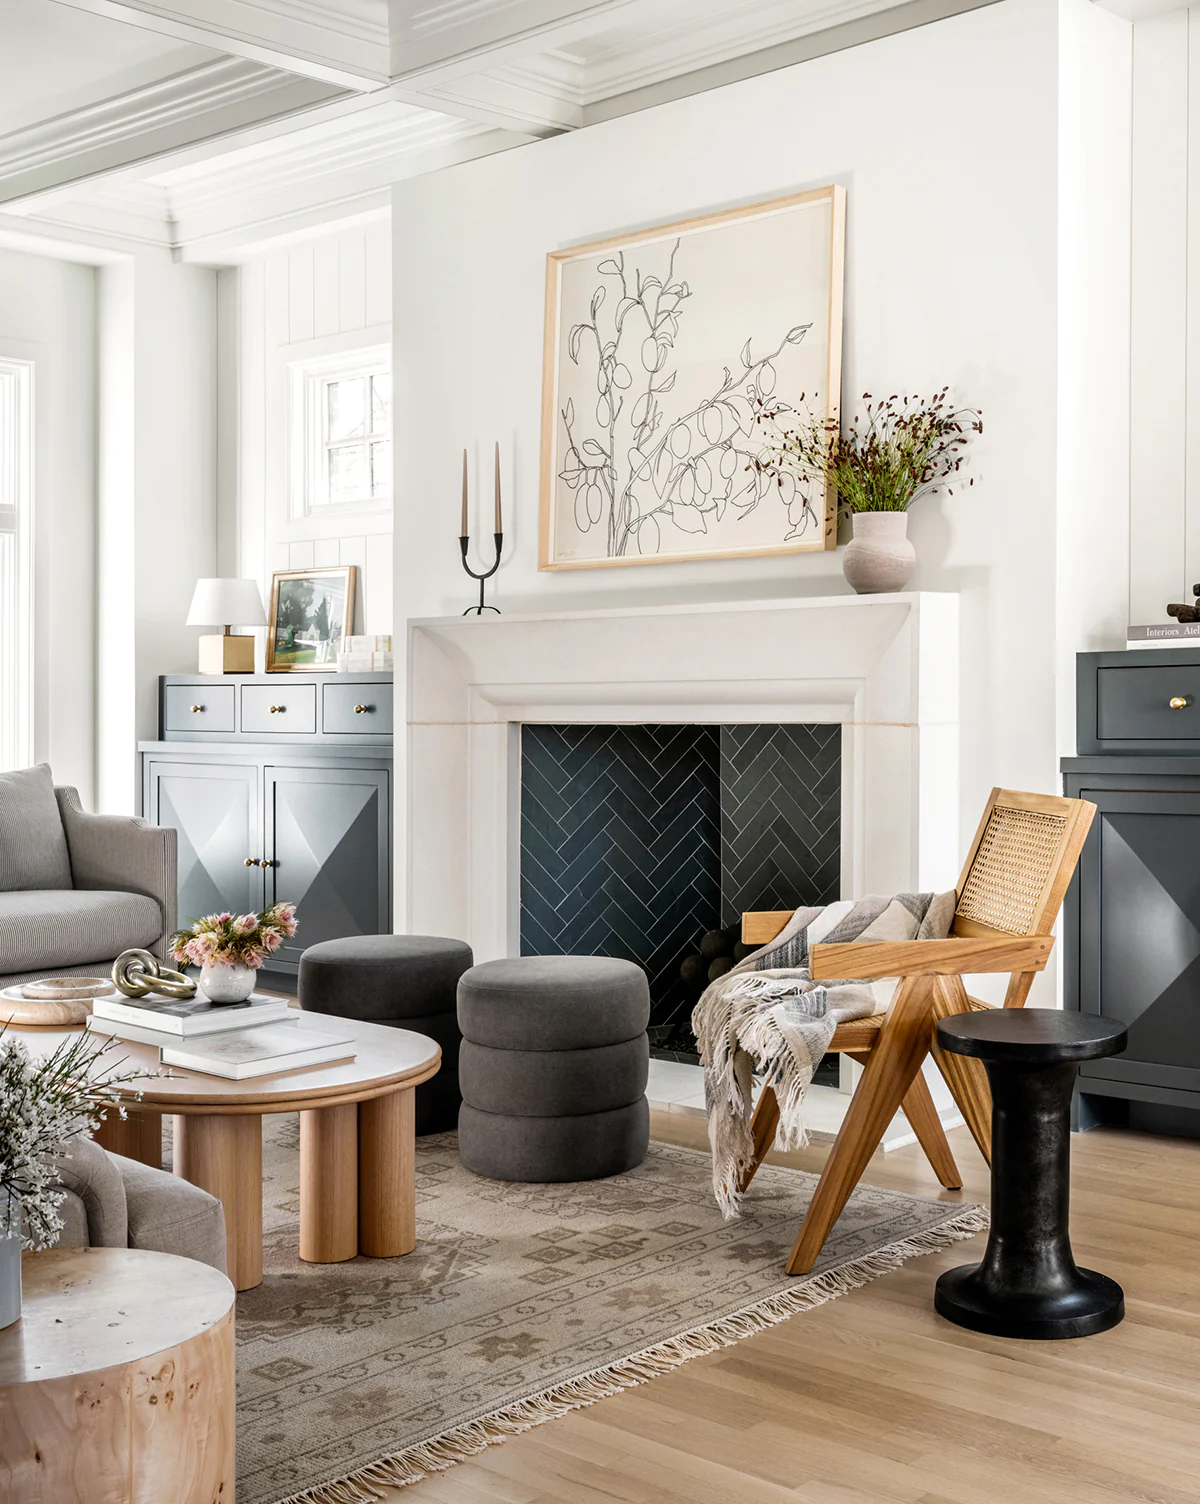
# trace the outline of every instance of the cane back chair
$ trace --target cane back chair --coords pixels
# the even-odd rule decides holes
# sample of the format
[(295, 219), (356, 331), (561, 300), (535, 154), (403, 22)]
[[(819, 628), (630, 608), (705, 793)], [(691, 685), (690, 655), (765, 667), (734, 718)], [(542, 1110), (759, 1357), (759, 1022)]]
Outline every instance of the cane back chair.
[[(901, 1108), (944, 1187), (961, 1188), (961, 1179), (920, 1067), (931, 1051), (980, 1150), (990, 1162), (990, 1093), (981, 1061), (940, 1051), (935, 1038), (938, 1018), (990, 1006), (967, 995), (964, 975), (1010, 973), (1003, 1007), (1023, 1007), (1035, 975), (1045, 967), (1053, 946), (1051, 933), (1096, 809), (1087, 801), (993, 789), (958, 882), (955, 914), (947, 940), (816, 944), (809, 955), (812, 978), (899, 979), (886, 1013), (838, 1026), (829, 1049), (855, 1057), (864, 1068), (788, 1261), (788, 1274), (808, 1273), (897, 1110)], [(753, 1117), (754, 1161), (741, 1186), (746, 1189), (773, 1143), (780, 1113), (773, 1091), (765, 1087)], [(762, 946), (781, 932), (794, 911), (750, 912), (743, 916), (743, 942)]]

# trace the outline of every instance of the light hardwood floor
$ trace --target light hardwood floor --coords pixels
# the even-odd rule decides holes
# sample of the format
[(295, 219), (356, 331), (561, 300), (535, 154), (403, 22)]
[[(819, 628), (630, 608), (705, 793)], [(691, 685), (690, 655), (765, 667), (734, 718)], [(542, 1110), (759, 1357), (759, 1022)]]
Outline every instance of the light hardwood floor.
[[(1074, 1138), (1073, 1237), (1077, 1259), (1117, 1278), (1127, 1290), (1127, 1320), (1111, 1332), (1072, 1343), (1011, 1342), (970, 1334), (934, 1316), (931, 1300), (936, 1273), (979, 1256), (982, 1238), (920, 1260), (833, 1302), (634, 1390), (530, 1431), (414, 1488), (388, 1492), (388, 1504), (752, 1504), (1196, 1504), (1200, 1494), (1200, 1143), (1101, 1130)], [(957, 1201), (987, 1200), (987, 1171), (965, 1128), (949, 1135), (966, 1183), (962, 1193), (943, 1192), (916, 1147), (874, 1157), (865, 1180)], [(702, 1119), (655, 1113), (653, 1136), (698, 1147), (705, 1143)], [(771, 1160), (818, 1170), (827, 1150), (817, 1147)]]

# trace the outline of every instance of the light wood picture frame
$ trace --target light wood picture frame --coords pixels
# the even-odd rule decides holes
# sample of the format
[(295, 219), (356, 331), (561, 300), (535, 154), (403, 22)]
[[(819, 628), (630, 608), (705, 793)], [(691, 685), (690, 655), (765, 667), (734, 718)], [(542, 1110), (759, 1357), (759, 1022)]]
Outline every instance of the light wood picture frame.
[(357, 565), (276, 571), (272, 578), (266, 662), (267, 673), (337, 671), (337, 653), (345, 637), (352, 634), (357, 583)]
[(819, 480), (807, 487), (770, 481), (750, 465), (768, 441), (755, 416), (760, 399), (771, 396), (794, 408), (798, 419), (836, 420), (839, 415), (845, 231), (845, 188), (830, 186), (549, 253), (547, 258), (540, 489), (539, 569), (560, 570), (807, 552), (836, 547), (836, 499)]

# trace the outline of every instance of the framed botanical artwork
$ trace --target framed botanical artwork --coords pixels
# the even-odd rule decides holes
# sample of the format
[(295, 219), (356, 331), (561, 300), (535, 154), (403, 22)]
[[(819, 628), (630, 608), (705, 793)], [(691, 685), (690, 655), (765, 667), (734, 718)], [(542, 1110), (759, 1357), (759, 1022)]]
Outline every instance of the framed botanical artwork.
[(836, 420), (840, 395), (845, 189), (832, 186), (548, 254), (541, 457), (539, 568), (571, 569), (799, 552), (832, 548), (836, 540), (836, 500), (818, 480), (806, 491), (786, 475), (781, 485), (752, 466), (767, 444), (759, 423), (767, 411)]
[(357, 576), (356, 565), (277, 572), (273, 575), (266, 664), (267, 672), (336, 670), (337, 655), (344, 637), (352, 632)]

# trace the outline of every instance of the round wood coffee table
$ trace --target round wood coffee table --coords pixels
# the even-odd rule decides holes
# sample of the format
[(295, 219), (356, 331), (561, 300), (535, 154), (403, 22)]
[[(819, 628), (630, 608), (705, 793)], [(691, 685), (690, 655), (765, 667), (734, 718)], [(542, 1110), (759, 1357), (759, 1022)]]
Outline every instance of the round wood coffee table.
[(114, 1500), (207, 1504), (219, 1498), (232, 1501), (235, 1487), (234, 1290), (218, 1271), (189, 1259), (143, 1250), (107, 1249), (53, 1250), (24, 1257), (22, 1319), (0, 1332), (0, 1495), (23, 1504), (100, 1504)]
[[(414, 1088), (438, 1072), (441, 1048), (427, 1036), (382, 1025), (296, 1010), (296, 1026), (302, 1031), (355, 1037), (357, 1058), (238, 1082), (172, 1067), (170, 1076), (157, 1076), (158, 1048), (125, 1040), (114, 1040), (111, 1069), (124, 1071), (142, 1064), (149, 1075), (134, 1085), (143, 1091), (126, 1121), (108, 1118), (97, 1137), (106, 1149), (158, 1166), (161, 1162), (161, 1114), (174, 1114), (174, 1172), (220, 1198), (225, 1211), (228, 1273), (238, 1291), (256, 1287), (262, 1280), (262, 1115), (296, 1111), (300, 1112), (300, 1258), (313, 1262), (343, 1261), (357, 1256), (392, 1257), (410, 1253), (415, 1245)], [(18, 1031), (33, 1054), (46, 1055), (64, 1038), (79, 1031)]]

